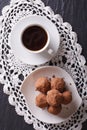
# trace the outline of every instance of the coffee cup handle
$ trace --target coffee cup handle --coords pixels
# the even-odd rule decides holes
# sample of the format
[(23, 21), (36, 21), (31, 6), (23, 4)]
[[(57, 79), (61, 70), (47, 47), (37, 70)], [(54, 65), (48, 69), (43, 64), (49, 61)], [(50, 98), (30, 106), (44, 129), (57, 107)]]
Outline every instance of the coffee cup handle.
[(54, 51), (50, 48), (47, 49), (48, 54), (53, 55), (53, 53)]

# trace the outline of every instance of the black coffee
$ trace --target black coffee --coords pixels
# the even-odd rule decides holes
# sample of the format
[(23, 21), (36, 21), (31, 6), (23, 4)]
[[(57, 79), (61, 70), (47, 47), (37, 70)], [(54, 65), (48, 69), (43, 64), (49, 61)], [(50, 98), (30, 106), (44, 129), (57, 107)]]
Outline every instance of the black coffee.
[(47, 42), (47, 37), (48, 39), (46, 31), (41, 27), (39, 26), (35, 25), (30, 27), (29, 27), (25, 29), (22, 35), (22, 41), (23, 43), (26, 48), (33, 51), (37, 51), (41, 49), (45, 46)]

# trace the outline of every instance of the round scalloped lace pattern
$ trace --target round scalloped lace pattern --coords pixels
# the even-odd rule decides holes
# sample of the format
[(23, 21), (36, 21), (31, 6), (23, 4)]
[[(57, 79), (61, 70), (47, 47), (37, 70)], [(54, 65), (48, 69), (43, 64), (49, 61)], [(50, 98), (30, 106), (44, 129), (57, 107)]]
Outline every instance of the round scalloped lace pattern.
[[(2, 11), (2, 16), (0, 16), (0, 80), (3, 85), (4, 83), (4, 85), (3, 89), (5, 93), (9, 95), (9, 103), (15, 107), (16, 112), (20, 115), (24, 116), (24, 120), (29, 124), (33, 123), (33, 127), (36, 129), (41, 130), (62, 130), (63, 127), (63, 130), (80, 130), (81, 128), (82, 122), (86, 121), (87, 115), (87, 68), (85, 65), (85, 59), (81, 54), (82, 50), (81, 46), (77, 43), (77, 37), (76, 33), (72, 31), (72, 26), (68, 23), (63, 21), (62, 17), (58, 14), (55, 14), (49, 6), (45, 6), (43, 2), (40, 0), (11, 0), (10, 5), (5, 6)], [(74, 114), (67, 120), (59, 124), (49, 124), (42, 122), (34, 117), (33, 113), (30, 112), (29, 108), (26, 103), (23, 95), (20, 90), (21, 85), (26, 76), (38, 67), (43, 66), (47, 66), (45, 65), (58, 66), (59, 66), (65, 69), (72, 77), (76, 85), (78, 92), (81, 97), (83, 101), (82, 104), (75, 114)], [(51, 20), (56, 26), (59, 32), (61, 41), (59, 49), (55, 57), (51, 60), (48, 62), (42, 65), (37, 66), (33, 66), (26, 64), (25, 64), (17, 59), (15, 57), (11, 49), (9, 38), (10, 35), (13, 27), (22, 17), (26, 17), (28, 15), (37, 15), (44, 16)]]

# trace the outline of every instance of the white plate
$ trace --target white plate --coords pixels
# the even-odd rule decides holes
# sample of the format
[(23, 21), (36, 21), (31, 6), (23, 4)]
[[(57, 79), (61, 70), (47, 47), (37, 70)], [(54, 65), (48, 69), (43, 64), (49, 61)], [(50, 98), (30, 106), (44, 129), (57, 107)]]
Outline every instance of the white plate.
[[(42, 67), (32, 72), (25, 80), (22, 85), (21, 90), (23, 94), (25, 97), (25, 98), (30, 110), (35, 117), (41, 121), (48, 123), (57, 124), (55, 123), (60, 123), (64, 121), (68, 118), (74, 113), (75, 113), (77, 109), (78, 109), (81, 104), (82, 100), (79, 95), (78, 93), (74, 82), (70, 75), (64, 70), (61, 68), (57, 67), (45, 66), (47, 67)], [(35, 91), (35, 83), (38, 78), (42, 76), (45, 76), (51, 78), (54, 74), (57, 77), (65, 78), (64, 79), (66, 83), (67, 89), (71, 91), (72, 93), (72, 102), (70, 104), (66, 105), (62, 105), (62, 109), (61, 113), (56, 116), (49, 113), (48, 113), (46, 109), (43, 110), (36, 106), (35, 103), (35, 98), (38, 92)]]
[[(10, 38), (10, 43), (15, 56), (22, 61), (28, 64), (35, 65), (36, 65), (42, 64), (50, 60), (56, 53), (58, 49), (60, 41), (60, 37), (57, 29), (55, 25), (56, 24), (53, 24), (50, 20), (43, 16), (38, 16), (34, 15), (36, 16), (28, 16), (24, 18), (21, 19), (14, 27), (11, 33)], [(39, 24), (43, 27), (47, 29), (50, 35), (50, 44), (49, 48), (53, 48), (52, 49), (54, 53), (54, 55), (49, 55), (48, 53), (34, 54), (30, 53), (24, 49), (22, 45), (21, 44), (20, 35), (24, 29), (25, 28), (29, 26), (30, 25), (32, 24)]]

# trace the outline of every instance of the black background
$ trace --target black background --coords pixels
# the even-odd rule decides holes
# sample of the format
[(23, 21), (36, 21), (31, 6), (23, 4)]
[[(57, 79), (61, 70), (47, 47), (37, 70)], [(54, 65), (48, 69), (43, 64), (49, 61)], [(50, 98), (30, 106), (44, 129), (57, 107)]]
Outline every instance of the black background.
[[(85, 57), (87, 61), (87, 58), (87, 27), (87, 0), (42, 0), (47, 6), (51, 6), (51, 7), (55, 13), (60, 13), (58, 14), (62, 15), (64, 21), (69, 22), (72, 26), (74, 31), (77, 33), (78, 37), (78, 41), (81, 46), (82, 44), (83, 51), (82, 53)], [(10, 106), (8, 102), (8, 97), (7, 95), (3, 93), (3, 88), (1, 84), (0, 85), (0, 130), (33, 130), (33, 129), (32, 125), (30, 125), (26, 124), (23, 118), (23, 117), (17, 115), (13, 106)], [(9, 4), (10, 0), (0, 0), (0, 14), (1, 16), (1, 11), (4, 6), (8, 4)], [(81, 130), (87, 130), (87, 123), (86, 121), (83, 125), (83, 129)]]

